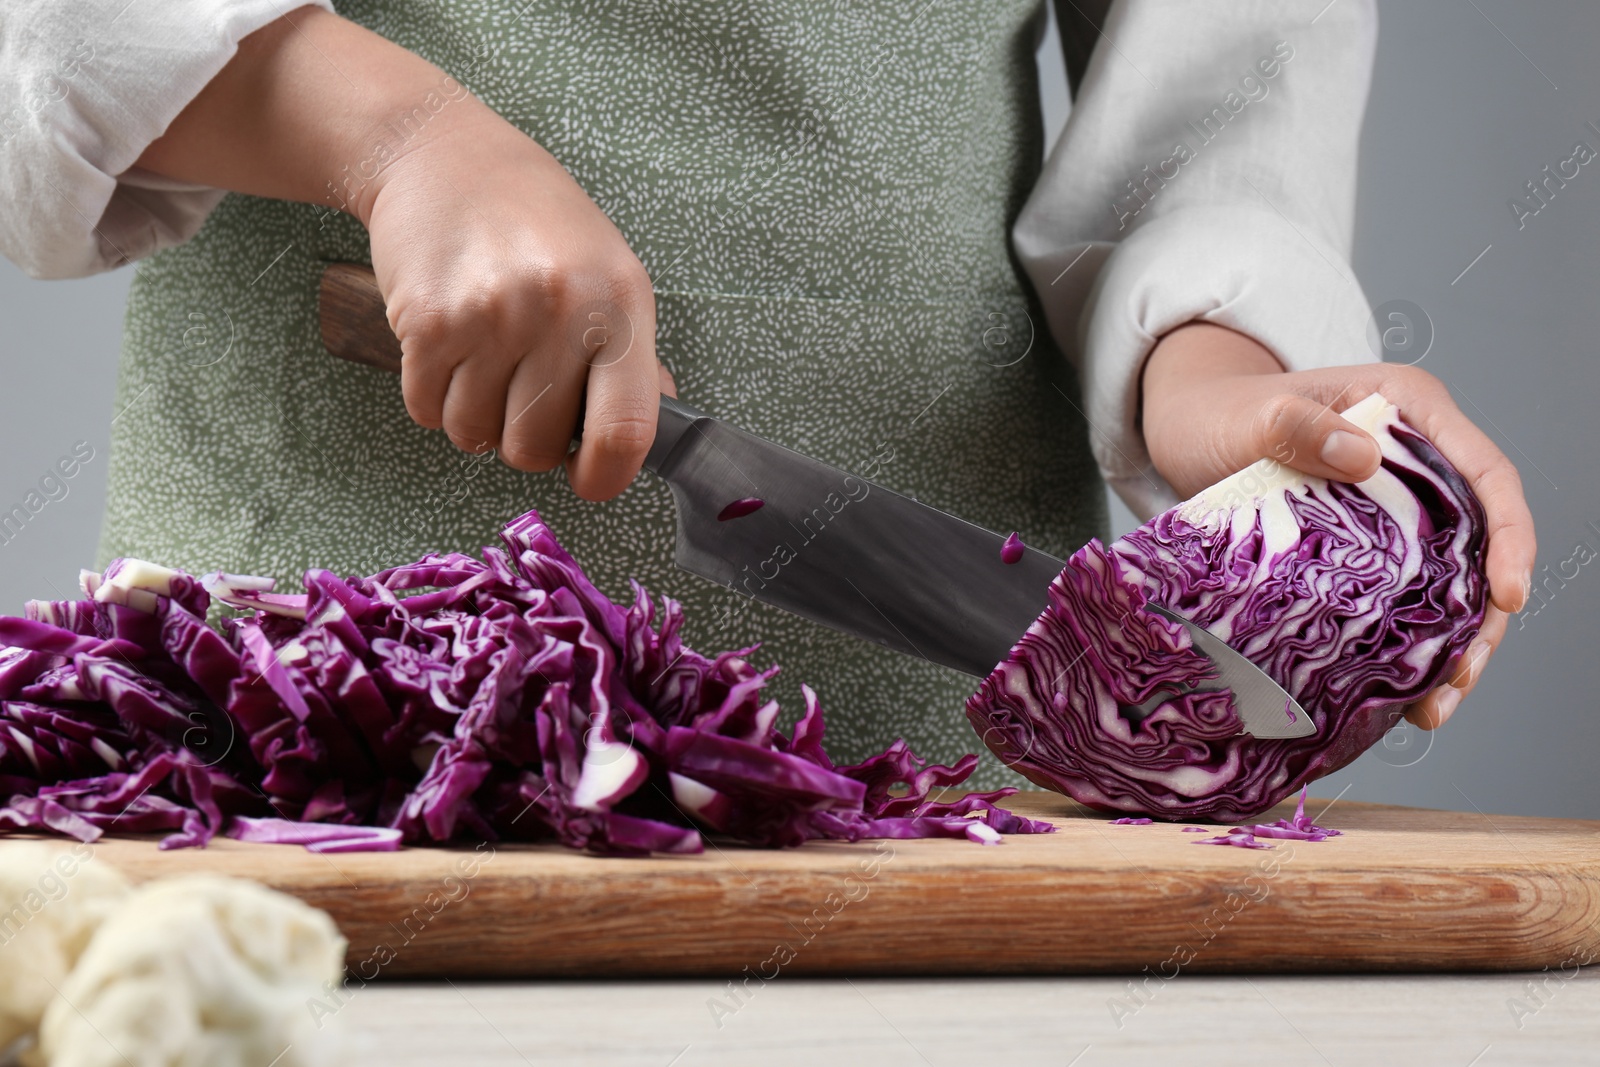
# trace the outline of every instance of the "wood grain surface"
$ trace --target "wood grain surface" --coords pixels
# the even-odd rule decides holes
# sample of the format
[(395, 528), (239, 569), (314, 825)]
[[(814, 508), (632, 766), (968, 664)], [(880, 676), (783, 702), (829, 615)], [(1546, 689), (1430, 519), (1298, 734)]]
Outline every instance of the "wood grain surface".
[(1600, 960), (1600, 822), (1457, 813), (1340, 802), (1320, 817), (1346, 834), (1320, 843), (1279, 841), (1271, 851), (1197, 846), (1203, 836), (1170, 824), (1113, 825), (1052, 793), (1014, 797), (1016, 810), (1055, 821), (1058, 832), (987, 847), (960, 841), (813, 843), (789, 852), (715, 846), (699, 857), (599, 858), (551, 846), (496, 845), (321, 856), (292, 847), (218, 840), (205, 850), (157, 850), (154, 838), (105, 839), (95, 853), (137, 880), (202, 871), (257, 879), (329, 911), (349, 939), (351, 972), (362, 976), (557, 977), (964, 974), (1008, 974), (1508, 970), (1552, 969)]

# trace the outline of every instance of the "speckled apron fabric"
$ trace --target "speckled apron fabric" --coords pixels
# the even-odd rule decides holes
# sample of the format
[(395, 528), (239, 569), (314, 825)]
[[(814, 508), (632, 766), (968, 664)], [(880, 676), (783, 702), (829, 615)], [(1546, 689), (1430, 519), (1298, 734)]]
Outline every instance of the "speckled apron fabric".
[[(1037, 1), (892, 3), (755, 0), (748, 2), (365, 0), (340, 12), (429, 58), (552, 152), (617, 223), (657, 286), (659, 351), (687, 400), (754, 432), (850, 469), (872, 469), (879, 482), (1064, 556), (1104, 526), (1104, 505), (1070, 375), (1008, 253), (1007, 231), (1039, 168), (1040, 138), (1032, 48)], [(665, 485), (646, 474), (616, 501), (581, 502), (558, 473), (531, 476), (464, 453), (407, 420), (397, 379), (331, 358), (320, 345), (315, 313), (317, 277), (329, 260), (371, 261), (364, 229), (350, 218), (313, 207), (232, 195), (191, 242), (140, 265), (129, 300), (101, 559), (130, 554), (182, 567), (274, 575), (288, 588), (309, 565), (362, 574), (436, 550), (477, 550), (512, 516), (534, 505), (605, 591), (623, 597), (629, 576), (686, 604), (689, 641), (706, 652), (763, 642), (758, 658), (784, 664), (776, 693), (794, 715), (801, 680), (818, 688), (829, 715), (829, 749), (849, 760), (904, 735), (920, 754), (947, 760), (977, 745), (960, 711), (976, 680), (832, 633), (676, 570), (672, 563), (672, 503)], [(1021, 781), (985, 756), (983, 784)]]

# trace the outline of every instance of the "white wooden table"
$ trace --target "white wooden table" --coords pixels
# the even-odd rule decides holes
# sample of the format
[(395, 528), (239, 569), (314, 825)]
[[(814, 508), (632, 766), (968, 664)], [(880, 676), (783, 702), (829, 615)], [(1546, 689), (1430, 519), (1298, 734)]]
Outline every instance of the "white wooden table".
[(555, 1064), (654, 1067), (790, 1066), (944, 1067), (948, 1065), (1094, 1067), (1112, 1064), (1199, 1067), (1210, 1065), (1460, 1067), (1600, 1065), (1600, 966), (1579, 971), (1526, 974), (1330, 977), (1224, 977), (1183, 975), (1164, 983), (1152, 979), (1143, 1007), (1129, 995), (1127, 978), (907, 979), (813, 980), (783, 977), (753, 989), (740, 1007), (720, 985), (707, 981), (387, 984), (357, 993), (337, 1018), (356, 1044), (349, 1063), (390, 1067), (459, 1063), (487, 1067)]

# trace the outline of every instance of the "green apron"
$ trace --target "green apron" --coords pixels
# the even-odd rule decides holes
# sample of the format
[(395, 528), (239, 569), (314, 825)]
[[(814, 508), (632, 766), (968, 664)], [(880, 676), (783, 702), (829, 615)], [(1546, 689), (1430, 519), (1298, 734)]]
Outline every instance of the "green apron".
[[(843, 467), (868, 471), (878, 482), (1063, 556), (1105, 529), (1105, 510), (1071, 376), (1009, 251), (1008, 231), (1040, 168), (1041, 142), (1033, 48), (1039, 0), (917, 4), (760, 0), (736, 4), (570, 0), (470, 4), (456, 0), (359, 0), (340, 12), (431, 60), (553, 153), (620, 228), (656, 284), (659, 352), (685, 399), (748, 430)], [(125, 554), (185, 568), (271, 575), (289, 590), (308, 566), (363, 574), (437, 550), (477, 551), (510, 518), (534, 505), (604, 591), (625, 598), (630, 577), (685, 604), (688, 642), (706, 653), (762, 643), (756, 661), (783, 664), (775, 691), (793, 721), (803, 680), (820, 692), (835, 758), (853, 761), (903, 735), (919, 754), (943, 761), (980, 748), (961, 711), (977, 680), (825, 630), (678, 570), (671, 564), (673, 508), (667, 487), (649, 474), (603, 505), (578, 500), (560, 472), (531, 476), (465, 453), (408, 420), (397, 379), (331, 358), (319, 342), (315, 292), (325, 262), (371, 259), (365, 229), (328, 209), (237, 195), (226, 198), (192, 241), (143, 262), (132, 285), (124, 338), (101, 562)], [(987, 755), (975, 782), (989, 786), (1022, 781)]]

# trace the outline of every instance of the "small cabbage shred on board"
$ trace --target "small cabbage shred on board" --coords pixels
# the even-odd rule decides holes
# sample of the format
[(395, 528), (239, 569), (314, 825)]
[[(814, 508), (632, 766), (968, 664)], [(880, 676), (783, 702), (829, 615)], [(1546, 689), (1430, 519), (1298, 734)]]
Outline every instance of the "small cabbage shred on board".
[[(1383, 452), (1380, 470), (1357, 485), (1329, 482), (1267, 461), (1245, 469), (1156, 517), (1107, 547), (1094, 540), (1074, 555), (1050, 589), (1049, 606), (966, 705), (970, 722), (1002, 760), (1037, 784), (1064, 793), (1092, 808), (1169, 819), (1249, 820), (1305, 785), (1349, 763), (1380, 738), (1413, 702), (1450, 677), (1482, 621), (1485, 603), (1483, 511), (1461, 474), (1380, 395), (1373, 394), (1342, 413), (1373, 435)], [(1180, 693), (1212, 672), (1182, 627), (1145, 608), (1153, 601), (1205, 627), (1264, 670), (1307, 710), (1317, 730), (1307, 737), (1268, 739), (1245, 734), (1230, 691)], [(1163, 692), (1174, 694), (1137, 723), (1119, 711)]]
[[(51, 831), (90, 841), (107, 831), (166, 832), (163, 847), (202, 845), (220, 832), (246, 840), (300, 844), (315, 851), (383, 850), (456, 840), (549, 840), (602, 853), (699, 852), (707, 834), (759, 846), (793, 846), (812, 839), (950, 837), (995, 844), (1002, 834), (1050, 831), (995, 804), (1014, 789), (950, 796), (940, 792), (967, 780), (978, 757), (929, 767), (901, 742), (860, 763), (838, 767), (822, 749), (823, 714), (812, 690), (791, 734), (778, 729), (779, 706), (762, 691), (777, 668), (757, 670), (745, 649), (708, 658), (681, 644), (682, 611), (669, 599), (658, 608), (637, 585), (632, 604), (615, 604), (595, 587), (533, 511), (506, 525), (500, 546), (469, 554), (434, 555), (363, 578), (308, 570), (303, 594), (274, 593), (270, 580), (214, 573), (201, 578), (129, 558), (83, 577), (84, 600), (28, 603), (22, 618), (0, 617), (0, 830)], [(205, 622), (214, 598), (246, 613), (212, 627)]]

